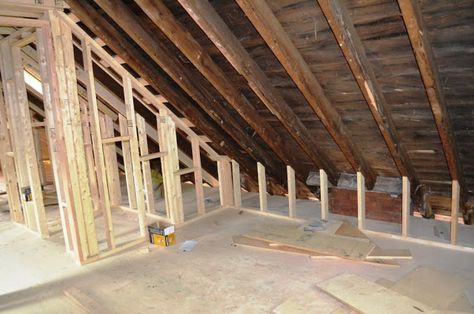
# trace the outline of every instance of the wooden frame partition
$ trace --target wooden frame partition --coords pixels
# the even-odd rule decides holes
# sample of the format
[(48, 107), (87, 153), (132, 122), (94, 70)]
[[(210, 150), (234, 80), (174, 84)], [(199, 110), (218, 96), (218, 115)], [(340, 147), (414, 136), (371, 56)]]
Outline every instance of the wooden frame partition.
[[(218, 164), (221, 209), (234, 205), (230, 160), (216, 152), (182, 120), (167, 108), (163, 97), (154, 95), (145, 87), (146, 82), (136, 79), (114, 58), (62, 12), (44, 10), (34, 19), (0, 17), (0, 24), (29, 27), (15, 34), (30, 32), (17, 41), (17, 34), (2, 41), (2, 74), (5, 93), (0, 94), (0, 162), (4, 165), (12, 220), (20, 223), (25, 221), (26, 226), (44, 237), (48, 235), (42, 198), (41, 183), (32, 128), (41, 126), (30, 121), (29, 110), (21, 62), (10, 62), (20, 60), (23, 52), (20, 47), (36, 40), (39, 72), (35, 77), (41, 80), (44, 108), (44, 120), (41, 124), (46, 130), (58, 199), (66, 250), (81, 264), (89, 263), (144, 242), (146, 238), (146, 225), (155, 221), (162, 221), (180, 226), (202, 218), (205, 213), (203, 183), (204, 179), (214, 187), (218, 182), (201, 166), (201, 151)], [(165, 190), (166, 216), (152, 213), (152, 186), (150, 180), (150, 161), (160, 157)], [(114, 228), (114, 213), (117, 209), (137, 214), (139, 234), (134, 238), (119, 242)], [(187, 173), (194, 173), (198, 217), (185, 219), (181, 189), (181, 176)], [(104, 89), (94, 76), (94, 65), (113, 72), (112, 77), (123, 87), (124, 99), (117, 98)], [(129, 205), (125, 207), (121, 202), (120, 178), (117, 162), (117, 152), (122, 153)], [(176, 135), (177, 128), (188, 139), (192, 148), (192, 157), (184, 156), (177, 146)], [(156, 127), (152, 126), (135, 111), (136, 100), (156, 116)], [(31, 186), (32, 199), (19, 202), (22, 190), (15, 187)], [(151, 136), (159, 145), (161, 151), (149, 153), (146, 141)], [(82, 51), (83, 65), (77, 64), (73, 53), (74, 49)], [(20, 129), (30, 137), (22, 142), (17, 139)], [(100, 239), (101, 233), (105, 233), (105, 248)], [(18, 123), (14, 125), (6, 120), (13, 121), (13, 117), (18, 117)], [(104, 98), (110, 103), (108, 108), (103, 106)], [(180, 162), (189, 168), (179, 169)], [(15, 107), (10, 105), (17, 102), (23, 105)]]

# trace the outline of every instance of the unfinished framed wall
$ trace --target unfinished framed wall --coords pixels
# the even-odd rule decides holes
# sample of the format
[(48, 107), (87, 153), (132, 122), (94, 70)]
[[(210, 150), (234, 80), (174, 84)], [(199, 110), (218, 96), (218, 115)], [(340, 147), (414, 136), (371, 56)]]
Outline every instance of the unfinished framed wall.
[[(145, 241), (147, 224), (159, 221), (181, 225), (205, 215), (203, 182), (220, 187), (221, 209), (233, 204), (230, 160), (218, 154), (182, 120), (167, 108), (163, 99), (154, 95), (68, 17), (59, 11), (44, 10), (34, 19), (0, 17), (1, 25), (19, 27), (18, 31), (2, 40), (2, 80), (5, 99), (0, 98), (0, 118), (1, 162), (5, 171), (12, 219), (44, 237), (49, 236), (41, 189), (41, 170), (33, 128), (39, 126), (38, 122), (31, 120), (24, 76), (25, 69), (21, 60), (26, 54), (22, 47), (34, 41), (36, 50), (27, 56), (30, 64), (36, 64), (30, 70), (41, 84), (40, 95), (44, 104), (43, 121), (48, 138), (66, 250), (81, 264), (93, 261)], [(180, 177), (192, 173), (195, 187), (195, 214), (186, 216), (184, 212)], [(156, 213), (150, 162), (160, 159), (165, 209)], [(135, 230), (125, 237), (115, 230), (123, 213), (136, 215)], [(95, 75), (96, 69), (104, 72), (122, 88), (123, 98), (115, 95), (102, 85)], [(218, 164), (219, 179), (215, 179), (200, 166), (202, 153)], [(177, 143), (177, 132), (185, 136), (192, 148), (192, 155), (188, 156), (179, 150)], [(151, 122), (135, 110), (137, 105), (146, 108), (148, 113), (154, 116)], [(159, 150), (151, 151), (148, 146), (150, 139), (157, 144)], [(26, 186), (32, 189), (29, 197), (22, 197)]]

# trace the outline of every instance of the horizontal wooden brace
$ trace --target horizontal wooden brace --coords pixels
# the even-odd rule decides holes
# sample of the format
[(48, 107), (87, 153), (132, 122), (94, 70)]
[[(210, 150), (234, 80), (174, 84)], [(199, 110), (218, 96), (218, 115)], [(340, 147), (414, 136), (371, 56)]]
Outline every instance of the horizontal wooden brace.
[(0, 26), (22, 27), (41, 27), (45, 26), (49, 24), (49, 21), (45, 20), (33, 19), (21, 18), (4, 16), (0, 16)]
[(145, 162), (143, 161), (148, 161), (154, 159), (163, 157), (167, 155), (169, 153), (165, 151), (161, 152), (159, 152), (145, 155), (140, 157), (140, 161)]
[(14, 158), (14, 153), (12, 152), (6, 152), (5, 155), (9, 157)]
[(195, 171), (199, 169), (196, 167), (190, 167), (192, 168), (187, 168), (181, 169), (177, 171), (174, 172), (175, 175), (182, 175), (194, 172)]
[(46, 127), (44, 126), (46, 126), (45, 122), (32, 122), (31, 124), (32, 128)]
[(130, 140), (130, 136), (119, 136), (117, 137), (113, 137), (103, 138), (102, 140), (102, 144), (108, 144), (118, 142), (124, 141), (128, 141)]

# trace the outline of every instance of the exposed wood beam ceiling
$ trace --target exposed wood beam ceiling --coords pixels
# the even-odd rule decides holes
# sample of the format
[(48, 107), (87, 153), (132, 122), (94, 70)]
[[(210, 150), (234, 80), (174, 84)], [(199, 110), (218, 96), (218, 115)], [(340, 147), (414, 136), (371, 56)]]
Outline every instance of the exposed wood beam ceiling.
[[(332, 162), (328, 159), (327, 154), (320, 149), (317, 142), (311, 135), (299, 118), (293, 111), (277, 90), (275, 89), (266, 75), (252, 58), (219, 15), (210, 4), (206, 1), (179, 0), (179, 2), (188, 13), (206, 34), (237, 71), (247, 80), (251, 88), (268, 108), (280, 121), (316, 166), (325, 170), (328, 174), (328, 178), (333, 184), (337, 183), (338, 172)], [(373, 176), (369, 178), (373, 185), (375, 177)]]
[[(86, 0), (69, 1), (70, 7), (86, 26), (98, 36), (131, 67), (140, 75), (148, 81), (155, 89), (166, 97), (173, 105), (178, 110), (183, 114), (200, 130), (212, 139), (218, 146), (220, 151), (239, 162), (243, 171), (251, 176), (250, 180), (257, 177), (257, 173), (253, 160), (243, 153), (234, 141), (223, 135), (222, 132), (214, 123), (210, 122), (205, 113), (198, 109), (194, 103), (179, 90), (173, 83), (171, 79), (166, 76), (151, 62), (143, 56), (142, 52), (138, 49), (118, 30), (98, 13), (96, 9), (89, 4)], [(256, 181), (252, 182), (256, 187)]]
[(346, 9), (341, 0), (318, 0), (321, 9), (326, 18), (351, 69), (359, 87), (365, 98), (375, 120), (395, 163), (401, 175), (408, 177), (415, 187), (418, 183), (413, 166), (405, 149), (401, 144), (400, 137), (381, 88), (376, 78), (370, 62), (366, 54), (365, 49)]
[(361, 171), (366, 179), (367, 186), (371, 188), (375, 181), (376, 175), (354, 142), (351, 135), (334, 106), (326, 96), (320, 84), (298, 50), (293, 43), (269, 7), (264, 0), (238, 0), (236, 1), (255, 27), (281, 63), (307, 100), (309, 104), (326, 128), (340, 148), (344, 155), (355, 171)]
[(432, 48), (429, 39), (428, 31), (425, 26), (417, 1), (405, 0), (398, 0), (398, 2), (402, 15), (414, 52), (435, 120), (438, 131), (444, 151), (451, 179), (459, 182), (463, 195), (467, 192), (457, 150), (456, 141), (454, 135), (446, 102)]
[(264, 119), (248, 100), (235, 86), (229, 79), (222, 70), (212, 59), (206, 51), (193, 37), (160, 0), (155, 1), (147, 0), (136, 0), (137, 3), (148, 16), (174, 44), (193, 64), (201, 73), (231, 105), (250, 125), (283, 161), (298, 171), (296, 173), (301, 185), (306, 179), (306, 173), (301, 163), (297, 160), (276, 130)]
[(176, 56), (168, 46), (147, 31), (147, 27), (124, 3), (115, 1), (105, 0), (96, 0), (96, 2), (117, 24), (121, 28), (163, 69), (187, 94), (191, 96), (202, 109), (237, 142), (241, 145), (246, 152), (256, 160), (262, 161), (266, 166), (270, 175), (277, 178), (278, 182), (285, 183), (285, 172), (284, 164), (280, 162), (272, 155), (270, 151), (260, 146), (244, 129), (233, 116), (224, 108), (222, 103), (217, 99), (213, 95), (208, 88), (201, 84), (202, 79), (193, 72), (180, 60)]

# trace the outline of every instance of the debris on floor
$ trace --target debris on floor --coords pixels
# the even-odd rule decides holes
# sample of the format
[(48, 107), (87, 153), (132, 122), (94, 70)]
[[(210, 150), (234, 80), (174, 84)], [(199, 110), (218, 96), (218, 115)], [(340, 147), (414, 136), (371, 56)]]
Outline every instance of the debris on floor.
[(183, 242), (179, 248), (180, 251), (183, 252), (189, 252), (193, 250), (196, 246), (198, 242), (194, 240), (185, 240), (187, 241)]
[[(335, 259), (340, 258), (347, 259), (388, 266), (400, 266), (393, 260), (406, 259), (411, 259), (412, 257), (409, 250), (397, 249), (384, 249), (379, 247), (359, 230), (346, 221), (334, 221), (326, 222), (320, 221), (301, 226), (293, 225), (266, 225), (242, 235), (232, 237), (234, 243), (246, 246), (250, 246), (308, 255), (314, 258), (331, 258)], [(310, 226), (314, 228), (308, 228)]]

